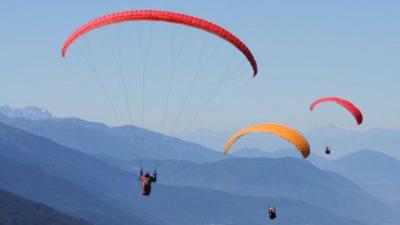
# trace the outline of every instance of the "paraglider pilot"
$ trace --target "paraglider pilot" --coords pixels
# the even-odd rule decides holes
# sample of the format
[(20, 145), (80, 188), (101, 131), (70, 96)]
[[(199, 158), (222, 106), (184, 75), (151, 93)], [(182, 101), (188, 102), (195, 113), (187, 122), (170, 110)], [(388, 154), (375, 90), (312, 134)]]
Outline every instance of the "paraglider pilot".
[(325, 149), (325, 153), (326, 155), (330, 155), (331, 151), (331, 148), (328, 146), (326, 146)]
[(151, 184), (157, 181), (157, 173), (156, 169), (153, 173), (153, 176), (150, 175), (150, 172), (146, 171), (147, 172), (143, 174), (143, 168), (141, 168), (139, 176), (139, 180), (141, 184), (142, 188), (141, 194), (144, 196), (149, 196), (151, 192)]
[(276, 218), (276, 209), (277, 208), (268, 206), (268, 215), (270, 220), (272, 220)]

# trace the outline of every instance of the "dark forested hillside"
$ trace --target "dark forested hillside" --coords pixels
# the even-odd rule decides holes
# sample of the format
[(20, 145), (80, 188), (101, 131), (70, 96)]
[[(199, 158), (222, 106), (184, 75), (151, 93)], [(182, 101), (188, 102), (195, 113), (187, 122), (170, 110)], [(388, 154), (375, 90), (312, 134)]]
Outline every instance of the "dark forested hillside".
[(0, 190), (0, 224), (3, 225), (66, 225), (89, 225), (91, 224), (81, 219), (78, 219), (60, 212), (54, 209), (48, 207), (42, 204), (34, 202), (18, 196), (12, 193)]

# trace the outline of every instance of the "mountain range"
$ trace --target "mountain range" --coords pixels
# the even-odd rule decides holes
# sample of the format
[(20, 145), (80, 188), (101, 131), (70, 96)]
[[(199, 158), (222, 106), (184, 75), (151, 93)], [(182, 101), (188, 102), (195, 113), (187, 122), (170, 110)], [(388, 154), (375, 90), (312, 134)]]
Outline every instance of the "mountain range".
[(0, 142), (1, 170), (0, 188), (11, 190), (23, 196), (49, 205), (75, 216), (81, 217), (91, 222), (98, 224), (186, 224), (190, 221), (195, 224), (265, 224), (265, 206), (270, 202), (276, 204), (282, 212), (282, 218), (276, 224), (298, 224), (313, 223), (336, 224), (364, 224), (342, 215), (338, 215), (331, 211), (299, 200), (285, 197), (261, 197), (241, 196), (203, 187), (183, 186), (174, 186), (161, 183), (154, 186), (153, 195), (147, 199), (140, 198), (136, 175), (132, 174), (91, 156), (69, 148), (61, 146), (54, 142), (6, 125), (0, 125)]
[[(310, 155), (310, 163), (298, 157), (298, 153), (292, 149), (271, 153), (267, 153), (254, 149), (245, 149), (233, 152), (232, 157), (221, 160), (222, 154), (197, 144), (173, 138), (175, 146), (164, 153), (167, 157), (157, 157), (159, 148), (147, 148), (145, 158), (142, 153), (126, 157), (120, 152), (110, 151), (109, 146), (130, 146), (124, 129), (131, 130), (132, 134), (138, 133), (147, 134), (141, 138), (150, 144), (156, 143), (166, 136), (136, 127), (109, 127), (103, 124), (90, 122), (72, 118), (68, 119), (52, 118), (35, 120), (21, 117), (10, 117), (0, 114), (0, 121), (8, 123), (0, 125), (0, 187), (14, 192), (22, 196), (45, 204), (72, 215), (83, 218), (96, 224), (174, 224), (183, 225), (188, 223), (199, 224), (265, 224), (265, 208), (267, 204), (276, 205), (279, 210), (277, 224), (397, 224), (398, 201), (390, 201), (369, 189), (366, 184), (338, 169), (331, 164), (335, 161), (314, 155)], [(141, 165), (150, 170), (158, 166), (160, 177), (150, 198), (144, 199), (139, 196), (139, 187), (136, 173)], [(390, 167), (380, 167), (382, 171), (373, 176), (381, 176), (384, 170), (395, 169), (397, 164), (393, 163)], [(364, 166), (372, 162), (356, 158)], [(109, 144), (101, 149), (91, 147)], [(376, 208), (381, 210), (381, 214), (376, 214)], [(384, 179), (397, 178), (388, 176)]]

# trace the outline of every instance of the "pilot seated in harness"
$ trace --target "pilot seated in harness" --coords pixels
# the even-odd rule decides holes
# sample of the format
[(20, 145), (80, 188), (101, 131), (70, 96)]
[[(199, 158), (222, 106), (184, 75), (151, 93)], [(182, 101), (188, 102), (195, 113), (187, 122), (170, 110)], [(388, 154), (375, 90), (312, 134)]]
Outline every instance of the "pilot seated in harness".
[(144, 196), (149, 196), (151, 192), (151, 184), (157, 181), (157, 173), (155, 170), (152, 177), (150, 174), (150, 172), (146, 172), (143, 176), (143, 168), (141, 168), (139, 178), (140, 184), (141, 182), (142, 189), (141, 194)]

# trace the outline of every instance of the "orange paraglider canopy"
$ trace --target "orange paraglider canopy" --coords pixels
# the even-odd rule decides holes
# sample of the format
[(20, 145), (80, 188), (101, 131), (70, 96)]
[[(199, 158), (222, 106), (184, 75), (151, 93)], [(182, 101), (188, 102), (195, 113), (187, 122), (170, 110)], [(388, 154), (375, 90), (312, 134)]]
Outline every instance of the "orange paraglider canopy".
[(261, 132), (275, 135), (280, 137), (293, 144), (302, 154), (303, 158), (307, 158), (310, 153), (310, 147), (308, 141), (297, 131), (291, 128), (281, 124), (269, 123), (262, 123), (260, 124), (256, 124), (243, 129), (239, 131), (230, 138), (224, 147), (224, 154), (226, 155), (229, 151), (234, 143), (241, 137), (250, 133), (255, 132)]

